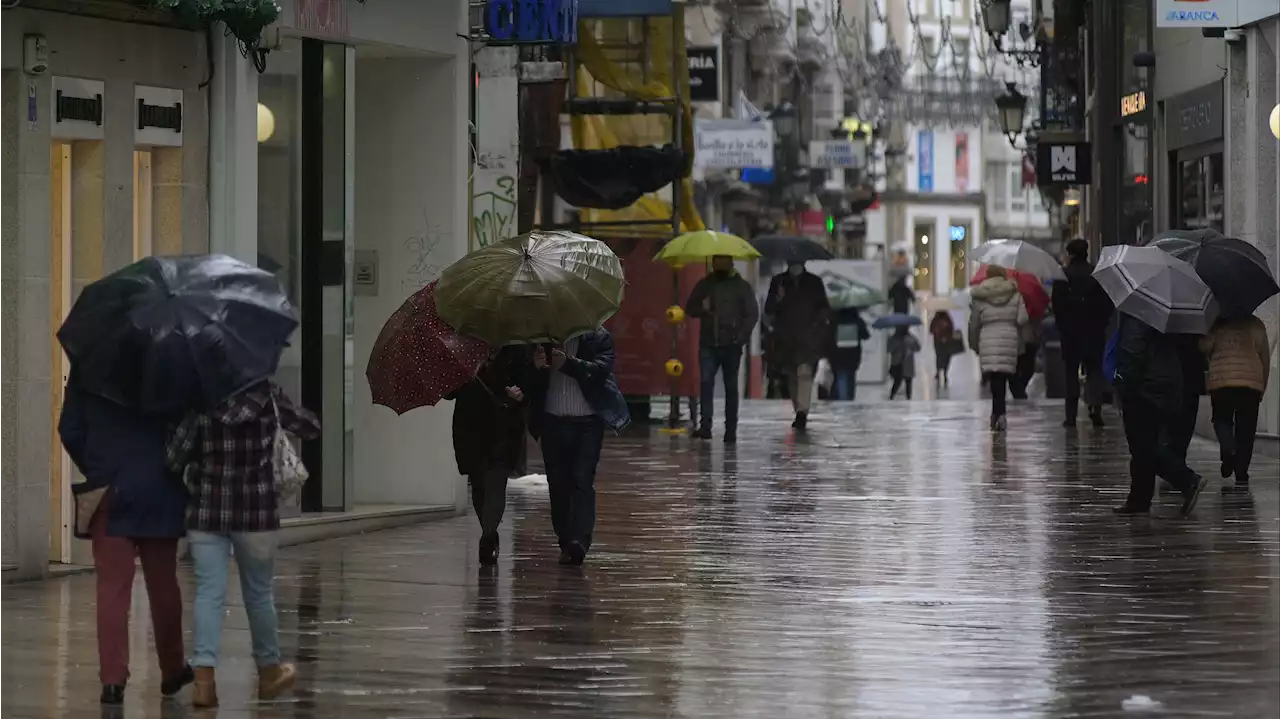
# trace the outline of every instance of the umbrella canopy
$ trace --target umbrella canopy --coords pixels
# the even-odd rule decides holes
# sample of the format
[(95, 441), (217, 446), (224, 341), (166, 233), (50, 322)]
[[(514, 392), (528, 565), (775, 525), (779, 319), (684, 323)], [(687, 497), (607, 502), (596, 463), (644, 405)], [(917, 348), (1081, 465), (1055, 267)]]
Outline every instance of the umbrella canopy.
[(597, 329), (620, 308), (625, 282), (620, 260), (603, 242), (570, 232), (535, 231), (474, 251), (443, 271), (434, 294), (438, 314), (458, 332), (476, 337), (494, 346), (540, 342), (559, 342)]
[(835, 258), (830, 251), (812, 238), (801, 236), (773, 235), (752, 238), (751, 243), (764, 257), (774, 261), (793, 262), (804, 262), (818, 260), (830, 260)]
[(489, 345), (478, 339), (458, 334), (438, 315), (434, 298), (437, 282), (432, 282), (411, 296), (384, 324), (372, 349), (366, 372), (374, 403), (389, 407), (399, 415), (419, 407), (433, 405), (474, 377), (489, 352)]
[(1166, 232), (1153, 241), (1151, 245), (1189, 263), (1212, 292), (1224, 315), (1235, 317), (1249, 316), (1266, 300), (1279, 293), (1280, 289), (1264, 255), (1254, 246), (1242, 240), (1224, 236), (1212, 230)]
[(1059, 261), (1046, 251), (1032, 244), (1019, 240), (995, 239), (984, 243), (975, 249), (970, 259), (976, 263), (994, 265), (1031, 274), (1044, 279), (1067, 279)]
[(922, 321), (920, 317), (913, 315), (898, 313), (892, 313), (878, 318), (874, 321), (872, 327), (875, 329), (884, 329), (900, 327), (904, 326), (908, 327), (921, 325)]
[(725, 256), (745, 260), (758, 258), (762, 255), (749, 243), (736, 235), (708, 230), (681, 234), (663, 246), (654, 259), (666, 262), (672, 265), (684, 265), (693, 262), (699, 262), (715, 256)]
[(1155, 247), (1110, 246), (1104, 248), (1093, 273), (1118, 310), (1139, 319), (1161, 332), (1170, 333), (1203, 334), (1210, 328), (1218, 312), (1218, 306), (1210, 290), (1191, 265)]
[(274, 374), (284, 347), (298, 322), (285, 294), (274, 275), (224, 255), (148, 257), (86, 286), (56, 335), (74, 367), (78, 381), (89, 391), (123, 405), (147, 412), (167, 413), (215, 406), (236, 392)]
[[(1015, 282), (1023, 299), (1029, 315), (1034, 319), (1040, 319), (1044, 317), (1051, 302), (1051, 298), (1042, 281), (1035, 275), (1015, 270), (1006, 270), (1009, 278)], [(988, 278), (987, 265), (981, 265), (970, 281), (970, 286), (976, 286)]]

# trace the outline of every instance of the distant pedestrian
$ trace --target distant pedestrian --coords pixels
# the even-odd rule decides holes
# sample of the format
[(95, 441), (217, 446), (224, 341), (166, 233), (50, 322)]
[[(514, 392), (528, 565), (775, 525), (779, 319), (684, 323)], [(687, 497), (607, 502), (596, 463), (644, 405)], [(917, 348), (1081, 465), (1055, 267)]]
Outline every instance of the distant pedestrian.
[(830, 350), (830, 307), (823, 281), (815, 275), (806, 271), (803, 262), (791, 262), (785, 272), (772, 277), (764, 310), (773, 330), (773, 354), (788, 379), (788, 388), (795, 415), (792, 427), (805, 430), (813, 391), (813, 373), (819, 358)]
[(1055, 281), (1052, 290), (1052, 304), (1055, 322), (1061, 338), (1062, 355), (1066, 377), (1064, 426), (1070, 427), (1076, 424), (1081, 393), (1080, 375), (1083, 371), (1085, 379), (1085, 400), (1090, 420), (1095, 427), (1103, 427), (1102, 407), (1106, 384), (1102, 376), (1102, 360), (1108, 325), (1114, 306), (1092, 274), (1095, 267), (1088, 260), (1088, 241), (1076, 238), (1067, 244), (1064, 270), (1067, 279)]
[(949, 366), (956, 347), (956, 330), (953, 319), (948, 311), (942, 310), (935, 314), (929, 325), (929, 332), (932, 338), (936, 361), (935, 374), (935, 382), (944, 385), (949, 384)]
[(534, 350), (532, 361), (534, 371), (526, 381), (525, 393), (528, 397), (530, 433), (540, 441), (547, 476), (553, 526), (560, 548), (560, 565), (582, 565), (591, 546), (596, 516), (595, 477), (602, 447), (604, 427), (619, 432), (630, 423), (629, 411), (614, 377), (614, 348), (610, 332), (601, 328), (549, 348), (541, 345)]
[(835, 400), (851, 401), (856, 398), (857, 378), (862, 359), (863, 343), (871, 337), (870, 331), (858, 308), (848, 308), (835, 311), (835, 323), (832, 328), (830, 359), (835, 378), (832, 395)]
[(1260, 404), (1269, 379), (1270, 361), (1270, 346), (1264, 323), (1254, 315), (1242, 318), (1220, 320), (1209, 333), (1200, 340), (1200, 347), (1208, 358), (1208, 390), (1212, 399), (1213, 425), (1220, 445), (1221, 473), (1224, 479), (1235, 475), (1235, 490), (1246, 491), (1249, 485), (1249, 470), (1256, 433)]
[(896, 328), (886, 344), (890, 362), (889, 371), (893, 381), (890, 392), (890, 400), (894, 399), (899, 389), (904, 389), (905, 395), (909, 401), (912, 397), (912, 387), (915, 374), (915, 356), (921, 348), (919, 342), (910, 332), (908, 327), (902, 326)]
[(297, 678), (294, 665), (281, 662), (273, 588), (275, 559), (278, 546), (279, 513), (272, 452), (277, 428), (304, 440), (319, 437), (319, 423), (312, 413), (294, 403), (281, 388), (265, 380), (229, 398), (209, 412), (189, 414), (176, 429), (167, 447), (167, 462), (173, 471), (185, 471), (191, 495), (187, 516), (188, 536), (196, 581), (194, 648), (195, 685), (192, 702), (195, 707), (217, 707), (215, 672), (218, 663), (228, 581), (228, 562), (233, 549), (252, 641), (253, 658), (258, 668), (258, 699), (270, 701), (289, 689)]
[(1119, 315), (1114, 384), (1122, 406), (1122, 417), (1131, 455), (1130, 468), (1131, 484), (1127, 500), (1114, 511), (1120, 514), (1148, 513), (1153, 498), (1157, 473), (1183, 494), (1182, 515), (1190, 514), (1207, 482), (1188, 467), (1167, 442), (1161, 442), (1162, 434), (1175, 427), (1183, 410), (1185, 381), (1183, 364), (1174, 336), (1160, 332), (1134, 317), (1123, 313)]
[(1008, 278), (1004, 268), (989, 265), (986, 279), (971, 290), (971, 304), (969, 324), (969, 345), (978, 354), (980, 367), (990, 389), (992, 398), (991, 430), (1002, 431), (1007, 428), (1006, 409), (1006, 390), (1016, 370), (1022, 342), (1022, 331), (1029, 321), (1027, 309), (1016, 284)]
[(910, 314), (912, 305), (916, 303), (916, 295), (907, 282), (907, 273), (899, 272), (897, 278), (891, 285), (887, 293), (892, 305), (893, 312), (899, 314)]
[(701, 390), (700, 427), (693, 433), (696, 438), (710, 439), (714, 413), (715, 380), (717, 372), (721, 372), (725, 396), (725, 443), (733, 444), (736, 440), (739, 400), (739, 371), (744, 349), (759, 318), (759, 308), (754, 290), (749, 282), (735, 271), (731, 256), (712, 257), (712, 272), (696, 283), (686, 303), (688, 315), (700, 320), (699, 361)]
[(480, 565), (496, 565), (499, 553), (498, 529), (505, 510), (507, 481), (520, 461), (522, 447), (525, 441), (524, 393), (519, 384), (527, 356), (522, 348), (511, 346), (493, 351), (472, 380), (445, 398), (455, 400), (452, 424), (455, 459), (460, 473), (468, 478), (473, 508), (481, 529), (478, 553)]
[(92, 539), (96, 589), (95, 602), (102, 705), (121, 705), (129, 675), (130, 638), (129, 621), (137, 562), (141, 564), (147, 592), (155, 646), (159, 662), (162, 694), (169, 697), (193, 681), (193, 670), (187, 665), (183, 643), (183, 603), (176, 574), (178, 540), (183, 536), (187, 495), (180, 479), (165, 468), (165, 418), (146, 416), (82, 390), (73, 371), (65, 390), (58, 430), (64, 449), (86, 480), (72, 486), (78, 510), (88, 516), (77, 518), (77, 536)]

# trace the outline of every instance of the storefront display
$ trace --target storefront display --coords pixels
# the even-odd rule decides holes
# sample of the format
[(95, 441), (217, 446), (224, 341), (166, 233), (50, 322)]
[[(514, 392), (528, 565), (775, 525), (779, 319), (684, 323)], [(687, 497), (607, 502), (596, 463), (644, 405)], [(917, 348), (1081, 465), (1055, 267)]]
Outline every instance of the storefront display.
[(1216, 82), (1173, 97), (1165, 103), (1165, 130), (1170, 182), (1169, 227), (1183, 229), (1213, 228), (1221, 232), (1225, 231), (1225, 162), (1224, 153), (1223, 91), (1222, 82)]

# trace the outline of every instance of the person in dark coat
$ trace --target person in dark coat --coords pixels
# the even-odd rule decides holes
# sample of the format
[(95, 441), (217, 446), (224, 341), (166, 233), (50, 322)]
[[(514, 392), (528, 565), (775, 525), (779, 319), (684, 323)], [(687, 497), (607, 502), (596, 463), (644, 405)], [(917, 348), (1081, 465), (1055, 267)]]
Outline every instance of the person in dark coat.
[(1131, 455), (1130, 467), (1131, 483), (1129, 494), (1124, 504), (1114, 510), (1120, 514), (1148, 513), (1153, 498), (1157, 473), (1183, 494), (1182, 515), (1191, 513), (1207, 481), (1186, 466), (1185, 461), (1162, 438), (1172, 429), (1176, 434), (1178, 421), (1185, 401), (1186, 378), (1177, 340), (1174, 335), (1163, 334), (1134, 317), (1122, 313), (1119, 317), (1115, 385), (1121, 403), (1124, 428)]
[(1074, 239), (1066, 245), (1065, 280), (1054, 281), (1051, 297), (1054, 319), (1060, 338), (1066, 381), (1064, 427), (1076, 425), (1080, 395), (1080, 377), (1082, 370), (1085, 377), (1085, 399), (1090, 419), (1096, 428), (1104, 425), (1102, 413), (1103, 393), (1102, 360), (1106, 343), (1107, 329), (1113, 310), (1111, 301), (1093, 276), (1094, 266), (1088, 259), (1088, 242), (1082, 239)]
[(935, 380), (939, 385), (949, 385), (949, 366), (957, 345), (956, 338), (956, 327), (949, 311), (941, 310), (934, 315), (929, 326), (929, 332), (932, 338), (935, 355), (936, 367)]
[(701, 399), (700, 426), (694, 433), (696, 438), (710, 439), (714, 412), (714, 385), (717, 372), (721, 372), (725, 395), (725, 428), (724, 441), (729, 444), (735, 443), (739, 401), (738, 376), (744, 349), (759, 318), (759, 309), (755, 293), (750, 283), (734, 270), (732, 258), (728, 256), (712, 257), (713, 271), (696, 283), (686, 302), (688, 315), (699, 320), (699, 359)]
[(850, 401), (856, 399), (857, 376), (862, 360), (862, 343), (871, 338), (870, 331), (858, 308), (846, 308), (834, 312), (834, 321), (832, 327), (831, 347), (829, 357), (834, 375), (834, 382), (831, 392), (831, 399)]
[(129, 617), (136, 566), (140, 561), (148, 595), (155, 643), (162, 679), (161, 692), (169, 697), (194, 680), (193, 671), (185, 659), (182, 598), (176, 574), (178, 540), (185, 535), (185, 513), (188, 497), (181, 478), (165, 468), (166, 418), (145, 416), (82, 390), (73, 372), (65, 390), (58, 429), (63, 447), (86, 480), (73, 486), (77, 508), (77, 536), (91, 539), (95, 569), (97, 634), (103, 704), (121, 704), (129, 674)]
[(527, 373), (522, 387), (528, 397), (530, 434), (540, 441), (547, 476), (553, 526), (559, 542), (561, 564), (578, 566), (583, 563), (591, 545), (596, 516), (595, 475), (602, 447), (604, 427), (620, 433), (630, 422), (629, 409), (614, 377), (614, 349), (611, 335), (604, 327), (557, 345), (536, 347), (532, 357), (532, 371)]
[(452, 428), (455, 458), (460, 474), (467, 476), (471, 491), (472, 505), (481, 528), (478, 559), (482, 565), (490, 566), (496, 563), (499, 552), (498, 529), (505, 509), (507, 480), (520, 460), (525, 434), (524, 394), (519, 384), (526, 356), (523, 348), (505, 347), (493, 351), (472, 380), (444, 398), (455, 400)]
[(914, 292), (907, 284), (907, 274), (899, 273), (898, 277), (892, 284), (887, 293), (892, 305), (893, 312), (899, 314), (910, 314), (912, 305), (916, 302), (916, 296)]
[(803, 262), (789, 263), (787, 271), (774, 276), (771, 281), (764, 310), (773, 329), (773, 350), (771, 354), (788, 378), (788, 388), (795, 415), (793, 427), (801, 430), (805, 429), (812, 396), (814, 369), (819, 359), (830, 350), (830, 307), (824, 284), (819, 277), (806, 271)]

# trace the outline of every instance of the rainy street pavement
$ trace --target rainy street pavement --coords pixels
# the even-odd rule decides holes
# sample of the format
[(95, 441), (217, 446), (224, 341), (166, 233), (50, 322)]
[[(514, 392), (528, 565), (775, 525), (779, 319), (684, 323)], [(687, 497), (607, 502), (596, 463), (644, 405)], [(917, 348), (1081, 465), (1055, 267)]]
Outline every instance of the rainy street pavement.
[[(1126, 459), (1116, 417), (1105, 431), (1061, 429), (1057, 403), (1013, 404), (1007, 437), (986, 432), (987, 406), (975, 400), (886, 403), (872, 390), (864, 403), (816, 406), (809, 434), (795, 437), (783, 402), (748, 402), (737, 448), (639, 433), (608, 441), (601, 465), (597, 545), (584, 570), (557, 566), (543, 488), (525, 479), (512, 487), (499, 568), (486, 575), (473, 556), (478, 533), (471, 516), (283, 550), (276, 587), (285, 656), (300, 664), (303, 678), (294, 697), (270, 705), (252, 702), (247, 624), (238, 602), (230, 608), (219, 678), (223, 717), (1115, 717), (1143, 707), (1162, 716), (1275, 717), (1280, 709), (1280, 498), (1275, 460), (1258, 458), (1253, 498), (1224, 498), (1213, 488), (1190, 519), (1178, 518), (1176, 497), (1161, 498), (1152, 517), (1119, 518), (1109, 512), (1124, 496)], [(3, 590), (3, 717), (98, 717), (92, 576), (77, 576)], [(180, 703), (161, 704), (144, 615), (133, 622), (133, 675), (124, 716), (201, 716)], [(1215, 448), (1197, 439), (1193, 464), (1205, 473), (1216, 469)]]

